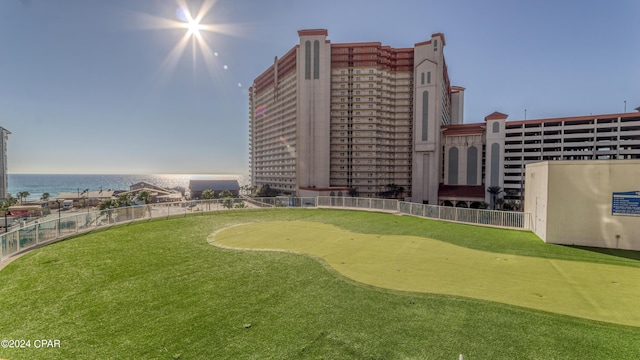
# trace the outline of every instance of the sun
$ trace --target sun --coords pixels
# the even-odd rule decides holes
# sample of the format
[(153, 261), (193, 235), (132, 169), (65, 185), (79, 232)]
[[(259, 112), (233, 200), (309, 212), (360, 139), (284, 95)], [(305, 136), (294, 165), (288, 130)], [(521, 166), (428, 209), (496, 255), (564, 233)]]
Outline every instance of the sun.
[(190, 19), (187, 24), (185, 24), (187, 29), (188, 29), (187, 35), (192, 35), (197, 37), (200, 38), (201, 36), (200, 32), (201, 26), (198, 21), (194, 20), (196, 19)]
[(175, 70), (180, 60), (185, 54), (190, 52), (191, 56), (194, 78), (197, 77), (196, 59), (200, 59), (213, 79), (222, 78), (222, 72), (228, 69), (227, 65), (220, 63), (219, 52), (213, 50), (210, 44), (215, 44), (215, 35), (236, 36), (242, 36), (243, 28), (240, 24), (231, 24), (211, 23), (214, 16), (212, 10), (218, 0), (202, 0), (199, 7), (194, 6), (192, 2), (185, 0), (174, 0), (176, 5), (174, 17), (162, 17), (139, 13), (137, 28), (152, 30), (180, 30), (184, 31), (161, 64), (157, 72), (158, 80), (165, 82)]

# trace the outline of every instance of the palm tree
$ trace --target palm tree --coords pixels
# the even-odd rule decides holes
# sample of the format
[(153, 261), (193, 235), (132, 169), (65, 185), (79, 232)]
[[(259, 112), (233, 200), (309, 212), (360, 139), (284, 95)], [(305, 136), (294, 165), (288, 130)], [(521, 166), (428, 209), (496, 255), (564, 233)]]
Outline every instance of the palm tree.
[(23, 199), (26, 200), (26, 198), (31, 194), (27, 191), (22, 191), (18, 193), (17, 194), (17, 195), (20, 200), (20, 204), (22, 205), (23, 203)]
[[(215, 191), (211, 189), (205, 189), (202, 193), (202, 198), (206, 200), (210, 200), (215, 198)], [(210, 209), (210, 201), (207, 201), (207, 207), (209, 211)]]
[(496, 199), (498, 195), (502, 192), (503, 192), (501, 187), (499, 186), (491, 186), (487, 188), (487, 192), (489, 192), (492, 196), (493, 211), (494, 209), (495, 211), (496, 203)]
[(124, 193), (119, 195), (116, 201), (118, 205), (118, 207), (124, 206), (127, 207), (130, 205), (131, 198), (131, 194), (129, 193)]
[(10, 193), (8, 194), (6, 199), (1, 201), (0, 202), (0, 211), (4, 212), (5, 224), (5, 234), (8, 230), (8, 223), (7, 219), (8, 213), (8, 208), (13, 205), (17, 202), (17, 199), (13, 198)]
[(223, 202), (223, 207), (230, 209), (233, 207), (233, 194), (228, 190), (223, 190), (219, 195), (220, 198), (224, 199)]
[(104, 199), (106, 200), (102, 200), (99, 204), (99, 209), (102, 210), (107, 210), (113, 208), (118, 207), (118, 206), (117, 202), (111, 199)]
[(147, 190), (142, 190), (136, 195), (135, 199), (138, 201), (144, 201), (145, 205), (152, 201), (152, 194)]
[(112, 199), (106, 199), (101, 201), (100, 202), (98, 206), (101, 211), (101, 215), (102, 215), (106, 212), (107, 212), (108, 218), (108, 222), (111, 223), (112, 215), (112, 211), (107, 211), (113, 208), (117, 208), (118, 206), (118, 202)]

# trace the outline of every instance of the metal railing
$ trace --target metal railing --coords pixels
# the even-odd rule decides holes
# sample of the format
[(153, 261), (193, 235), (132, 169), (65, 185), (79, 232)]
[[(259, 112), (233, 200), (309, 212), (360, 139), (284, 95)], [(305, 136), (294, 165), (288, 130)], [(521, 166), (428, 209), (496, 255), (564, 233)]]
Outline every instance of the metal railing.
[(398, 213), (427, 218), (464, 223), (530, 230), (530, 214), (515, 212), (446, 207), (420, 204), (387, 199), (342, 197), (320, 197), (284, 197), (221, 199), (152, 204), (86, 212), (81, 211), (63, 216), (59, 213), (57, 217), (51, 218), (16, 229), (0, 235), (0, 261), (24, 251), (43, 244), (95, 229), (146, 219), (161, 218), (209, 212), (245, 209), (294, 207), (301, 208), (343, 208)]
[(387, 199), (364, 198), (332, 197), (318, 197), (318, 207), (336, 207), (384, 211), (410, 215), (441, 220), (472, 224), (529, 230), (530, 228), (530, 214), (519, 212), (450, 207), (421, 204)]

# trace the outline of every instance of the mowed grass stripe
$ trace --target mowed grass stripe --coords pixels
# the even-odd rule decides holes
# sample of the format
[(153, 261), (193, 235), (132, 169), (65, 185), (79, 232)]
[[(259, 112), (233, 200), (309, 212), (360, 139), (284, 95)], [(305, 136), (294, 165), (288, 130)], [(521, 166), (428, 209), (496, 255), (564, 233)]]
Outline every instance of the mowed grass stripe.
[(422, 292), (462, 296), (492, 301), (589, 319), (633, 326), (640, 326), (640, 310), (637, 305), (640, 298), (640, 269), (631, 267), (502, 254), (470, 249), (423, 237), (396, 235), (378, 235), (350, 232), (331, 225), (314, 222), (297, 221), (293, 222), (263, 222), (231, 227), (215, 234), (214, 241), (223, 246), (240, 248), (284, 250), (305, 253), (321, 258), (343, 275), (366, 284), (396, 290)]

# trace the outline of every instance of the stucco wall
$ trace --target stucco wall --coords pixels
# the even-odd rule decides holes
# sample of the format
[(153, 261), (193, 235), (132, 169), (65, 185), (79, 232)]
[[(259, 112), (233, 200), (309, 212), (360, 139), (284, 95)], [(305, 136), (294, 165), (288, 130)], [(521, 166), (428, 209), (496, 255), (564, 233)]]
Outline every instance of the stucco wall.
[(571, 244), (587, 246), (640, 250), (640, 216), (630, 216), (612, 215), (612, 192), (640, 191), (640, 160), (616, 160), (614, 161), (558, 161), (530, 164), (526, 166), (525, 197), (525, 212), (531, 213), (534, 225), (534, 233), (547, 242), (559, 244)]

